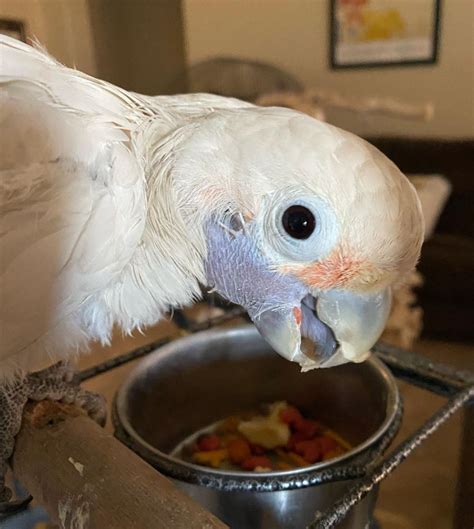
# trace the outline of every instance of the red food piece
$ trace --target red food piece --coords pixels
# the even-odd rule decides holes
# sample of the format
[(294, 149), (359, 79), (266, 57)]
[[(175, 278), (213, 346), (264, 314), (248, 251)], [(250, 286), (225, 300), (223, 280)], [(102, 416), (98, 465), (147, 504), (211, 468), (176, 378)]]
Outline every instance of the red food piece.
[(255, 455), (263, 455), (266, 453), (266, 449), (263, 447), (259, 445), (251, 443), (249, 443), (250, 445), (251, 452)]
[(251, 449), (249, 444), (246, 440), (241, 438), (237, 438), (229, 442), (227, 446), (229, 457), (232, 462), (236, 464), (240, 464), (251, 456)]
[(292, 406), (288, 406), (281, 411), (279, 415), (280, 420), (285, 423), (293, 427), (300, 421), (304, 419), (300, 412), (296, 407)]
[(305, 433), (301, 432), (294, 432), (290, 437), (286, 447), (289, 451), (294, 451), (295, 449), (296, 444), (302, 441), (304, 441), (309, 440)]
[(245, 470), (254, 470), (256, 467), (271, 468), (271, 462), (269, 458), (265, 456), (251, 456), (241, 463), (241, 467)]
[(314, 437), (318, 431), (319, 431), (320, 427), (318, 422), (310, 419), (303, 419), (296, 422), (294, 426), (295, 430), (305, 435), (308, 440)]
[(318, 438), (312, 440), (301, 441), (295, 444), (295, 452), (303, 457), (303, 459), (309, 463), (314, 463), (321, 460), (323, 455)]
[(339, 444), (332, 438), (328, 436), (323, 435), (323, 436), (318, 437), (319, 444), (323, 455), (336, 449), (339, 448)]
[(220, 437), (214, 434), (206, 434), (199, 437), (197, 441), (197, 446), (199, 451), (210, 451), (219, 449), (221, 445)]

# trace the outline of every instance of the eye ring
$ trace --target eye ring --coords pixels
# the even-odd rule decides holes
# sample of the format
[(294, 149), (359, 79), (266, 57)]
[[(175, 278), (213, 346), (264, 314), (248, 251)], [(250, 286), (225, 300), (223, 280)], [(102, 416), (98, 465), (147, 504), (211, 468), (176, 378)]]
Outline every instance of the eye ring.
[(293, 239), (302, 240), (308, 239), (312, 234), (316, 228), (316, 220), (314, 214), (306, 207), (302, 205), (292, 205), (285, 210), (281, 220), (284, 231)]

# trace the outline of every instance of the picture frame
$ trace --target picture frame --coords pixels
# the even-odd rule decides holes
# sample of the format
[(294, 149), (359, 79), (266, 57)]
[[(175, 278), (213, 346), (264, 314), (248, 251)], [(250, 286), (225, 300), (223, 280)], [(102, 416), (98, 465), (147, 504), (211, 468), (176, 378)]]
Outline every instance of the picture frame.
[(12, 19), (8, 19), (0, 18), (0, 33), (7, 35), (21, 41), (26, 42), (26, 35), (25, 26), (23, 22), (19, 20)]
[(438, 59), (440, 32), (441, 0), (418, 0), (414, 2), (403, 0), (330, 0), (329, 25), (329, 62), (332, 69), (367, 68), (425, 65), (435, 64)]

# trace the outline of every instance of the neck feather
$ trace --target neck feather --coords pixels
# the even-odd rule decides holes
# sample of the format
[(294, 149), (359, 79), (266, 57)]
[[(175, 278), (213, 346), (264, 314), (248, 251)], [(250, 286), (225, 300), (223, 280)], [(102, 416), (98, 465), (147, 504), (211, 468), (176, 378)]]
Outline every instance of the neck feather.
[(124, 270), (119, 284), (115, 286), (109, 296), (108, 306), (114, 321), (126, 332), (156, 323), (170, 309), (188, 305), (200, 297), (201, 290), (200, 285), (205, 283), (204, 264), (206, 249), (203, 227), (197, 211), (186, 203), (186, 196), (192, 196), (192, 190), (185, 194), (178, 187), (173, 169), (175, 156), (192, 125), (170, 127), (170, 122), (164, 124), (162, 120), (154, 119), (147, 124), (133, 140), (137, 157), (142, 160), (146, 182), (146, 216), (142, 237), (129, 263)]

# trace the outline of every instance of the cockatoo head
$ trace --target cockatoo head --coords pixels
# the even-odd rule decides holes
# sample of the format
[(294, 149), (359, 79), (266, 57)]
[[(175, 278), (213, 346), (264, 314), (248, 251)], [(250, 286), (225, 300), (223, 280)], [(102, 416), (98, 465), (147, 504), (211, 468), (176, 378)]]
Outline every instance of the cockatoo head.
[(391, 287), (416, 265), (424, 235), (421, 209), (415, 190), (399, 169), (374, 147), (357, 137), (335, 127), (288, 109), (250, 107), (208, 115), (182, 145), (175, 170), (188, 191), (187, 205), (199, 216), (206, 244), (205, 273), (207, 285), (225, 298), (244, 307), (260, 332), (278, 353), (307, 369), (332, 366), (349, 361), (363, 361), (382, 332), (390, 309)]

